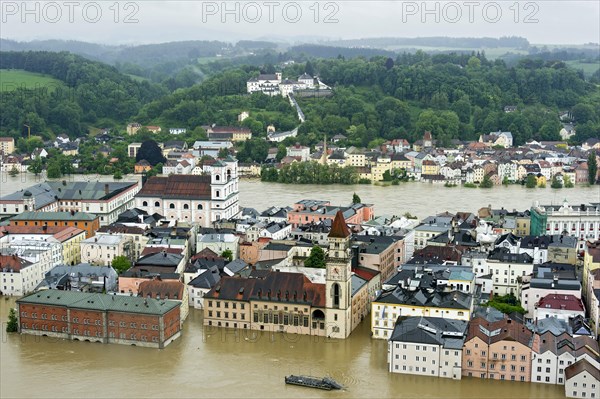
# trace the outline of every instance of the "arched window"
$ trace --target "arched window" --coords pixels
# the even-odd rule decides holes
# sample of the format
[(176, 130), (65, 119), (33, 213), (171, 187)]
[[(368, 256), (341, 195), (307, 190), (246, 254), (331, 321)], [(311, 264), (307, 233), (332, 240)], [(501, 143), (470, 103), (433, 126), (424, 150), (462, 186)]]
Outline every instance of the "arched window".
[(215, 179), (216, 181), (220, 181), (220, 175), (216, 174), (218, 175), (215, 175)]
[(215, 195), (218, 199), (220, 196), (220, 192), (218, 189), (215, 193)]
[(148, 207), (148, 202), (147, 201), (143, 201), (142, 206), (146, 207), (147, 205)]
[(28, 211), (28, 205), (25, 205), (24, 208), (25, 211)]
[(340, 305), (340, 298), (341, 292), (339, 284), (335, 283), (332, 287), (333, 305), (335, 307), (339, 307)]
[(185, 210), (189, 209), (189, 205), (188, 204), (184, 204), (183, 207), (184, 211)]
[(160, 207), (160, 202), (158, 201), (156, 201), (154, 205), (156, 207)]
[(170, 203), (169, 208), (171, 209), (175, 209), (175, 204), (174, 203)]
[(202, 204), (198, 204), (197, 207), (198, 210), (202, 210), (203, 208)]

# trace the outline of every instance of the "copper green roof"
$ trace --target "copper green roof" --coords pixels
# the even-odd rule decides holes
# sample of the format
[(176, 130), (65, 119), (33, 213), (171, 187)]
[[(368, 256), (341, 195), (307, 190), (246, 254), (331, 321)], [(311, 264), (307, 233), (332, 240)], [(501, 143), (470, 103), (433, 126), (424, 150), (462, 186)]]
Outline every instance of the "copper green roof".
[(159, 300), (151, 298), (144, 298), (135, 296), (102, 294), (94, 293), (86, 293), (75, 291), (51, 290), (45, 290), (30, 294), (18, 300), (17, 303), (21, 303), (43, 305), (63, 306), (75, 309), (84, 309), (100, 311), (108, 311), (134, 313), (148, 314), (153, 315), (163, 315), (174, 308), (180, 306), (179, 302), (168, 300)]
[(11, 218), (11, 220), (20, 221), (20, 220), (27, 221), (67, 221), (71, 220), (82, 221), (93, 221), (98, 217), (94, 214), (82, 212), (77, 212), (73, 213), (67, 212), (40, 212), (26, 211), (28, 212), (23, 212)]

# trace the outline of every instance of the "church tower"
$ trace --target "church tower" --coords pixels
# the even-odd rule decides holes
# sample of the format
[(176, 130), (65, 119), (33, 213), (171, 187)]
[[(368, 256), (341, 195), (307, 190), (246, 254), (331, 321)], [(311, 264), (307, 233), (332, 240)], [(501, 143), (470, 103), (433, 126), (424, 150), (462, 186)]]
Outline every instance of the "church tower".
[(327, 139), (325, 135), (324, 137), (323, 146), (323, 150), (319, 163), (323, 165), (327, 165), (328, 154), (327, 153), (327, 145), (326, 141)]
[(351, 332), (352, 319), (351, 296), (352, 289), (351, 282), (352, 273), (351, 269), (350, 240), (351, 234), (347, 226), (342, 212), (338, 211), (333, 221), (331, 230), (328, 236), (329, 248), (326, 266), (326, 336), (333, 338), (345, 338), (349, 336)]

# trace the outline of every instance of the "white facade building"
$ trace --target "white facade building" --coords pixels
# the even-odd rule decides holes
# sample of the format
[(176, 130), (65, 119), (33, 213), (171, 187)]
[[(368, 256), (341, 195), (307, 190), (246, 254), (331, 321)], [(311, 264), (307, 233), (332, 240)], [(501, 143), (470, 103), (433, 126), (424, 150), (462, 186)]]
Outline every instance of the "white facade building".
[(388, 372), (457, 379), (461, 379), (462, 349), (466, 335), (468, 322), (461, 320), (451, 320), (435, 317), (408, 317), (398, 322), (388, 342)]
[(81, 251), (81, 259), (82, 263), (88, 263), (100, 266), (110, 266), (115, 258), (119, 256), (124, 256), (133, 262), (134, 258), (134, 246), (131, 237), (124, 235), (102, 234), (86, 239), (80, 243)]
[(166, 177), (154, 177), (149, 180), (135, 198), (135, 207), (151, 214), (156, 213), (164, 215), (167, 220), (176, 220), (197, 223), (203, 227), (210, 227), (214, 221), (236, 217), (240, 214), (239, 199), (239, 179), (237, 169), (237, 160), (229, 157), (215, 162), (209, 175), (173, 175)]

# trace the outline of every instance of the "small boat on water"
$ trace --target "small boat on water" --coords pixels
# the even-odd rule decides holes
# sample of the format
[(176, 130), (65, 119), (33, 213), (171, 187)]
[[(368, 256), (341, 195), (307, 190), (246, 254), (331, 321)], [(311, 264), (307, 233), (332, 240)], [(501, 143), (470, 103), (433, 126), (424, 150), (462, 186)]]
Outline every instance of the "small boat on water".
[(291, 375), (285, 377), (285, 383), (287, 384), (296, 385), (314, 388), (326, 390), (338, 389), (342, 389), (342, 386), (332, 379), (327, 377), (323, 378), (312, 377), (308, 376), (299, 376)]

